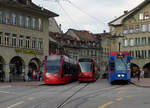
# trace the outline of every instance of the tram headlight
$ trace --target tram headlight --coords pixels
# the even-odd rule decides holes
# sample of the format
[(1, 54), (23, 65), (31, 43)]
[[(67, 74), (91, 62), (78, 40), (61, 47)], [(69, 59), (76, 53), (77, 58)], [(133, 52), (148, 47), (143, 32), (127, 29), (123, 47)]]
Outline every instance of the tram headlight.
[(48, 72), (47, 74), (46, 72), (46, 78), (49, 78), (50, 77)]
[(119, 75), (118, 73), (117, 77), (121, 77), (120, 73)]
[(125, 77), (125, 75), (123, 74), (120, 76)]

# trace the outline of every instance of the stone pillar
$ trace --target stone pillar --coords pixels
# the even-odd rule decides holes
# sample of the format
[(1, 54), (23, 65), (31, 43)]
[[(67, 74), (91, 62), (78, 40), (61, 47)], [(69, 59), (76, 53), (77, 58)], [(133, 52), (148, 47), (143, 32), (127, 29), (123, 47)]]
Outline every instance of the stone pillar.
[(4, 65), (5, 77), (5, 81), (8, 82), (10, 81), (10, 68), (8, 64), (6, 64)]
[(28, 78), (27, 80), (28, 77), (27, 77), (29, 69), (28, 65), (25, 65), (25, 79), (27, 82)]

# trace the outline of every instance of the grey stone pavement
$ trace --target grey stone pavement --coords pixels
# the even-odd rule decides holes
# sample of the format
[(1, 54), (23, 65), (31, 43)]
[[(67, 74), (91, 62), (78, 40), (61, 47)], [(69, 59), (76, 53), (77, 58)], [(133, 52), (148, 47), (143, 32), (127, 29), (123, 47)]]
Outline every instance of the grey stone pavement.
[[(0, 86), (5, 85), (9, 85), (22, 86), (40, 86), (44, 84), (44, 81), (31, 81), (29, 82), (0, 82)], [(131, 83), (135, 85), (135, 86), (142, 87), (146, 87), (150, 88), (150, 78), (142, 78), (144, 79), (141, 78), (139, 82), (137, 78), (132, 78), (131, 81)]]
[(44, 84), (44, 81), (31, 81), (29, 82), (0, 82), (0, 86), (5, 85), (9, 85), (22, 86), (40, 86)]
[(139, 87), (145, 87), (150, 88), (150, 78), (141, 78), (138, 82), (138, 79), (136, 78), (132, 78), (131, 81), (131, 83)]

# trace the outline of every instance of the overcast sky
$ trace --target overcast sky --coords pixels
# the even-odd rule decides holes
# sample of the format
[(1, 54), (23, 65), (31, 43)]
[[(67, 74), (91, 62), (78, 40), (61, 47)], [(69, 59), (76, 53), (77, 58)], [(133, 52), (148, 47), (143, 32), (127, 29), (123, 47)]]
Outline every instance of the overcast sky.
[(42, 6), (47, 9), (56, 13), (60, 16), (55, 18), (57, 22), (57, 23), (62, 25), (62, 29), (65, 33), (69, 28), (84, 30), (87, 30), (93, 33), (100, 33), (104, 31), (102, 30), (107, 30), (105, 31), (109, 32), (108, 22), (109, 22), (116, 18), (117, 17), (121, 16), (123, 14), (124, 10), (130, 10), (137, 6), (139, 4), (145, 0), (31, 0), (38, 5)]

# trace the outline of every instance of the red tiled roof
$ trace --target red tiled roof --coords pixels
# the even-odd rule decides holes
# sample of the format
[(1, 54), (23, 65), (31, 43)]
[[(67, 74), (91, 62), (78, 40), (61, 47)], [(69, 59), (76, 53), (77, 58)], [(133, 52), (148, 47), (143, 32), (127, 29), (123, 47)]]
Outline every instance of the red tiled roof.
[(92, 33), (88, 33), (90, 32), (83, 30), (79, 30), (69, 29), (71, 30), (81, 39), (79, 40), (86, 41), (97, 41), (97, 40)]
[(71, 36), (66, 34), (56, 33), (51, 32), (50, 31), (49, 36), (56, 40), (77, 40)]

